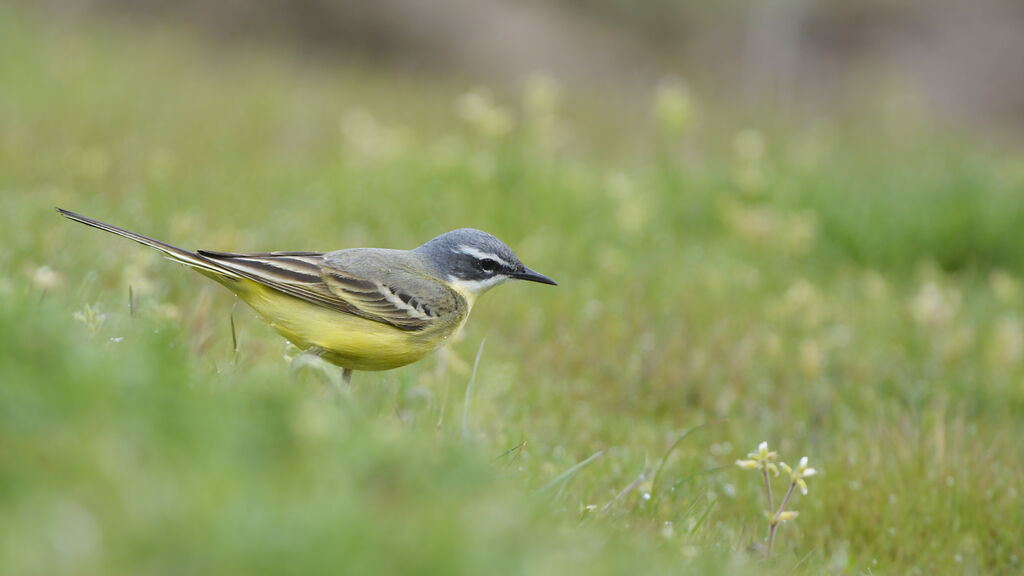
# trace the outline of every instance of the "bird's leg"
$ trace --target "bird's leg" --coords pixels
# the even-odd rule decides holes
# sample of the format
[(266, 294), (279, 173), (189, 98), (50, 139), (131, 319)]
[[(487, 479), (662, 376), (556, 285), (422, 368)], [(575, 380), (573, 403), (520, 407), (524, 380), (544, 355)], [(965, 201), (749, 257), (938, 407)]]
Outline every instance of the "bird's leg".
[(328, 362), (321, 357), (326, 351), (318, 347), (310, 347), (299, 354), (291, 361), (291, 369), (293, 376), (297, 377), (300, 371), (305, 368), (310, 368), (318, 372), (326, 379), (329, 386), (334, 389), (340, 391), (343, 384), (349, 384), (351, 379), (351, 369), (343, 369), (339, 375), (339, 368), (335, 365)]

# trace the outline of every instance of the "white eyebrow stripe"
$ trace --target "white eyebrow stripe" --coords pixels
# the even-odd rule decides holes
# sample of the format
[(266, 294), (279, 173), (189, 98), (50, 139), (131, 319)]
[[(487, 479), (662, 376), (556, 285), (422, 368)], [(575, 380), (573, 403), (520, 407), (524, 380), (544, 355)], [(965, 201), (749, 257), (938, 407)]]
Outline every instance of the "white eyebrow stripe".
[(472, 246), (464, 245), (459, 245), (456, 249), (456, 251), (469, 255), (481, 260), (484, 259), (491, 259), (497, 261), (505, 267), (512, 267), (509, 262), (493, 253), (482, 251)]

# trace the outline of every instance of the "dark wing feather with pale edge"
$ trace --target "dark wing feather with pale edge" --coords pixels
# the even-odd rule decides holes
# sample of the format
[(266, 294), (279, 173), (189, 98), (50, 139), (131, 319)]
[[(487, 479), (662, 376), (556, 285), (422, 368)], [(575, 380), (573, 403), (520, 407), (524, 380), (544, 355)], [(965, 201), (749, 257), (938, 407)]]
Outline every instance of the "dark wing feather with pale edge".
[(403, 330), (417, 331), (425, 329), (460, 309), (462, 300), (441, 283), (410, 272), (407, 267), (395, 266), (395, 252), (383, 262), (377, 250), (356, 249), (327, 254), (315, 252), (280, 252), (239, 254), (199, 250), (198, 254), (231, 272), (289, 295), (315, 304), (390, 325)]

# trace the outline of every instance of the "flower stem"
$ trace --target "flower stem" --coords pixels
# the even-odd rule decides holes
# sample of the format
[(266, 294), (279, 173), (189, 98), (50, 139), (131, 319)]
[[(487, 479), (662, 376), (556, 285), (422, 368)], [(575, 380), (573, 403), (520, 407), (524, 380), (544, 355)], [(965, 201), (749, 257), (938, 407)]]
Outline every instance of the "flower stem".
[(797, 483), (794, 480), (791, 484), (778, 510), (774, 514), (771, 521), (770, 526), (767, 549), (767, 555), (771, 556), (776, 531), (779, 524), (779, 518), (784, 511), (793, 493)]
[(774, 508), (773, 503), (773, 499), (771, 491), (769, 477), (767, 469), (762, 469), (763, 476), (765, 488), (765, 491), (769, 514)]
[[(771, 514), (774, 507), (769, 477), (767, 468), (762, 468), (766, 498), (767, 499), (768, 513)], [(772, 544), (774, 538), (775, 524), (774, 516), (771, 521), (768, 539), (768, 543), (767, 554), (770, 556)]]
[(784, 499), (780, 505), (779, 509), (776, 514), (776, 518), (785, 510), (797, 484), (795, 481), (791, 483), (789, 488)]

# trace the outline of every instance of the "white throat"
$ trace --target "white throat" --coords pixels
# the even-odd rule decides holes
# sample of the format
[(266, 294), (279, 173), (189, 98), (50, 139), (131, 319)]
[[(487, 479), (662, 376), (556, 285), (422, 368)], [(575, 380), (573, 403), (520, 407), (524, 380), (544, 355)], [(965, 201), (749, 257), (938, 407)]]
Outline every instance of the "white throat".
[(464, 294), (468, 294), (474, 297), (478, 297), (492, 288), (505, 282), (512, 278), (500, 274), (493, 277), (482, 280), (468, 280), (460, 279), (454, 276), (449, 276), (447, 280), (451, 285)]

